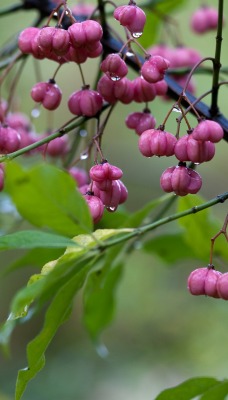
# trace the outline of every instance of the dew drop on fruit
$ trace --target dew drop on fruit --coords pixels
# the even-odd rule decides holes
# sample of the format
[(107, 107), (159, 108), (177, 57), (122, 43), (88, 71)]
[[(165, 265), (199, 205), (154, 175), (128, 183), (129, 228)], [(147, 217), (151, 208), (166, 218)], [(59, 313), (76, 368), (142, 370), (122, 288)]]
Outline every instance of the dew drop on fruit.
[(111, 80), (115, 82), (120, 80), (120, 77), (118, 76), (110, 76)]
[(106, 207), (107, 211), (111, 212), (115, 212), (117, 208), (118, 207)]
[(89, 155), (87, 152), (84, 152), (80, 154), (80, 160), (84, 160), (88, 159)]
[(138, 38), (142, 36), (142, 32), (135, 32), (131, 34), (133, 35), (132, 36), (137, 39)]
[(38, 118), (40, 115), (40, 110), (36, 108), (34, 108), (31, 112), (31, 116), (34, 118)]

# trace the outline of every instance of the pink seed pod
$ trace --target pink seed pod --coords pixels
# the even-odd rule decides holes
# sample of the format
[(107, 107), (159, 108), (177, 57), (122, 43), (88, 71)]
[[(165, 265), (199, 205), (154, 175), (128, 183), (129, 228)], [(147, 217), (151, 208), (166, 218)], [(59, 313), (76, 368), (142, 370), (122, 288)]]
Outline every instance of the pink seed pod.
[(12, 113), (8, 113), (7, 115), (6, 122), (10, 127), (20, 131), (20, 130), (29, 131), (31, 130), (31, 122), (27, 115), (23, 113), (19, 112), (14, 112)]
[(1, 98), (0, 101), (0, 123), (4, 122), (7, 110), (8, 105), (7, 101)]
[(93, 188), (95, 195), (99, 197), (107, 209), (112, 212), (116, 210), (119, 204), (124, 202), (127, 198), (127, 191), (126, 187), (122, 184), (121, 184), (119, 180), (113, 180), (109, 189), (110, 190), (104, 191), (100, 190), (97, 186), (97, 185), (96, 181), (95, 183), (94, 181)]
[(151, 157), (155, 155), (158, 156), (166, 156), (168, 157), (174, 155), (174, 150), (177, 140), (175, 136), (168, 132), (158, 129), (151, 129), (144, 131), (141, 135), (139, 139), (138, 146), (140, 151), (143, 155), (147, 157)]
[(108, 163), (109, 162), (104, 162), (104, 163), (91, 167), (89, 174), (92, 181), (96, 182), (96, 185), (99, 190), (106, 191), (110, 190), (112, 183), (113, 180), (117, 180), (121, 178), (123, 174), (122, 170), (119, 168)]
[(208, 268), (206, 267), (204, 268), (198, 268), (191, 272), (191, 273), (188, 278), (188, 282), (187, 285), (188, 289), (192, 295), (197, 295), (195, 296), (201, 295), (205, 295), (205, 280), (207, 276), (208, 272)]
[(70, 45), (68, 51), (65, 56), (66, 60), (72, 62), (76, 62), (77, 64), (81, 64), (85, 62), (87, 60), (88, 54), (85, 48), (86, 47), (80, 47), (74, 48), (74, 47)]
[(207, 120), (203, 120), (195, 127), (192, 133), (192, 138), (196, 140), (205, 141), (210, 141), (214, 143), (218, 142), (223, 138), (224, 134), (222, 127), (216, 122), (215, 121)]
[(167, 92), (168, 88), (168, 85), (164, 79), (163, 79), (158, 82), (154, 83), (154, 87), (156, 92), (156, 95), (161, 96), (165, 96)]
[(206, 276), (205, 283), (205, 295), (216, 298), (218, 298), (220, 297), (217, 290), (217, 282), (220, 277), (221, 275), (222, 277), (222, 273), (213, 269), (214, 268), (208, 268), (208, 272)]
[(71, 113), (75, 115), (82, 116), (80, 115), (91, 117), (96, 115), (101, 109), (103, 104), (103, 100), (101, 95), (96, 91), (88, 88), (89, 87), (86, 87), (81, 90), (72, 93), (68, 101), (68, 107)]
[(165, 72), (168, 68), (170, 64), (170, 62), (166, 59), (158, 55), (152, 57), (152, 56), (147, 60), (144, 63), (141, 69), (141, 73), (143, 77), (147, 82), (151, 83), (155, 83), (162, 80), (164, 78)]
[(154, 99), (156, 96), (156, 91), (155, 84), (147, 82), (144, 78), (140, 77), (136, 77), (132, 82), (134, 91), (133, 99), (134, 101), (139, 103), (142, 102), (148, 102), (154, 100)]
[(46, 54), (48, 54), (54, 52), (57, 56), (62, 56), (66, 54), (69, 48), (70, 44), (70, 37), (68, 31), (64, 29), (57, 27), (59, 28), (48, 26), (42, 28), (39, 32), (37, 40), (40, 47), (42, 51)]
[(86, 194), (84, 197), (87, 203), (90, 210), (91, 215), (94, 223), (98, 223), (101, 219), (103, 215), (104, 210), (104, 206), (100, 198), (95, 195)]
[(170, 167), (165, 170), (161, 176), (160, 181), (160, 185), (162, 189), (166, 192), (173, 192), (177, 195), (182, 196), (189, 194), (196, 194), (200, 189), (202, 185), (202, 181), (201, 177), (197, 172), (192, 169), (187, 167), (184, 163), (180, 163), (177, 167)]
[(119, 21), (121, 25), (127, 28), (131, 33), (134, 38), (138, 38), (142, 35), (144, 27), (146, 20), (146, 16), (143, 10), (137, 6), (133, 4), (129, 4), (131, 5), (126, 5), (120, 6), (116, 8), (113, 15), (115, 19)]
[(85, 185), (88, 186), (89, 179), (89, 175), (88, 174), (84, 169), (77, 167), (73, 167), (68, 170), (68, 171), (72, 177), (73, 177), (77, 184), (79, 188)]
[(40, 29), (35, 27), (31, 27), (24, 29), (20, 34), (18, 40), (18, 46), (22, 53), (26, 54), (30, 54), (33, 53), (32, 44), (35, 37), (38, 33), (39, 33)]
[(63, 137), (58, 137), (54, 139), (49, 142), (46, 148), (46, 153), (52, 157), (56, 157), (61, 156), (66, 154), (69, 149), (68, 142), (68, 136), (61, 136)]
[(211, 30), (215, 30), (217, 28), (218, 20), (218, 12), (215, 8), (207, 6), (202, 6), (193, 13), (191, 18), (190, 23), (191, 28), (195, 33), (202, 34)]
[(97, 22), (93, 20), (88, 20), (81, 22), (77, 22), (71, 25), (68, 29), (68, 30), (70, 37), (71, 45), (74, 47), (80, 47), (85, 46), (90, 43), (93, 43), (98, 41), (102, 38), (103, 32), (101, 25)]
[(220, 276), (219, 277), (217, 281), (217, 288), (218, 296), (223, 299), (226, 300), (228, 300), (228, 273), (225, 273)]
[(31, 91), (31, 96), (34, 101), (42, 104), (44, 108), (48, 109), (49, 110), (55, 110), (59, 105), (61, 101), (62, 95), (62, 93), (60, 89), (54, 81), (50, 80), (49, 82), (39, 82), (33, 86), (32, 90)]
[(188, 134), (186, 135), (185, 135), (177, 141), (174, 152), (178, 160), (183, 161), (190, 161), (196, 163), (200, 163), (209, 161), (214, 157), (215, 151), (215, 144), (209, 141), (201, 141), (193, 139), (192, 134)]
[(103, 76), (102, 76), (98, 82), (97, 89), (100, 94), (101, 94), (105, 101), (109, 102), (110, 104), (114, 104), (118, 100), (125, 104), (129, 104), (133, 99), (134, 91), (133, 86), (131, 81), (125, 77), (120, 80), (115, 82), (110, 79), (105, 75)]
[(79, 3), (71, 7), (72, 14), (76, 16), (85, 16), (87, 17), (92, 14), (95, 10), (95, 6), (92, 4)]
[(88, 57), (91, 58), (95, 58), (99, 57), (102, 53), (103, 49), (103, 47), (100, 41), (96, 41), (96, 42), (89, 44), (88, 43), (85, 47), (87, 54)]
[(144, 111), (146, 112), (134, 112), (128, 115), (125, 121), (126, 125), (129, 129), (135, 129), (135, 131), (139, 136), (146, 130), (155, 128), (156, 122), (155, 118), (153, 116), (149, 111)]
[(100, 67), (102, 72), (104, 72), (111, 80), (116, 81), (120, 80), (122, 78), (127, 75), (128, 71), (128, 68), (125, 62), (120, 56), (119, 54), (115, 53), (113, 54), (109, 54), (102, 62)]
[(21, 138), (19, 133), (14, 129), (9, 126), (0, 125), (0, 153), (5, 154), (13, 152), (19, 149), (20, 148)]

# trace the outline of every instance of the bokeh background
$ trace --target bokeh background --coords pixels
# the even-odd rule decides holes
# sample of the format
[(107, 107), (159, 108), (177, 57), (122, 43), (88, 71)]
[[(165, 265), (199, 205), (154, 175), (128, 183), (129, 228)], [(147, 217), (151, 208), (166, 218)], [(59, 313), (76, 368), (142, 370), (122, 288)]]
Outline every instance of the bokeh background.
[[(103, 333), (102, 340), (108, 351), (108, 356), (103, 358), (98, 355), (85, 330), (81, 321), (82, 311), (82, 301), (79, 295), (75, 301), (75, 307), (71, 318), (59, 331), (47, 352), (47, 366), (29, 386), (24, 395), (24, 400), (115, 400), (128, 400), (154, 399), (161, 390), (194, 376), (212, 376), (222, 379), (228, 377), (228, 347), (227, 342), (228, 320), (228, 302), (202, 297), (198, 298), (191, 297), (186, 288), (186, 282), (189, 272), (200, 264), (197, 260), (185, 260), (169, 267), (157, 257), (143, 253), (138, 248), (127, 258), (123, 278), (116, 294), (116, 312), (112, 325)], [(129, 190), (129, 199), (125, 207), (132, 212), (143, 205), (148, 201), (161, 195), (159, 180), (162, 171), (171, 165), (170, 159), (144, 159), (138, 151), (136, 134), (125, 127), (124, 120), (129, 112), (141, 110), (141, 106), (135, 103), (127, 106), (117, 106), (108, 124), (104, 138), (104, 152), (109, 161), (123, 169), (125, 182)], [(39, 330), (42, 325), (42, 314), (36, 320), (19, 326), (13, 335), (11, 345), (11, 353), (9, 357), (0, 356), (0, 400), (13, 400), (17, 369), (26, 367), (26, 344)], [(227, 142), (218, 143), (216, 157), (208, 164), (200, 166), (199, 171), (203, 178), (202, 197), (211, 198), (227, 190)], [(183, 44), (196, 49), (204, 56), (214, 56), (215, 32), (199, 36), (192, 34), (189, 28), (189, 19), (192, 11), (200, 5), (200, 1), (193, 0), (178, 8), (172, 15), (178, 26)], [(28, 276), (35, 271), (32, 266), (14, 273), (0, 280), (0, 319), (2, 323), (7, 316), (10, 302), (16, 290), (26, 283)], [(31, 113), (33, 106), (30, 100), (29, 92), (31, 87), (36, 81), (36, 68), (32, 60), (27, 63), (18, 87), (15, 104), (23, 112)], [(36, 16), (33, 12), (18, 12), (11, 16), (1, 18), (1, 44), (32, 22)], [(77, 90), (81, 85), (79, 73), (76, 66), (66, 65), (58, 73), (58, 83), (62, 88), (65, 102), (72, 90)], [(65, 105), (51, 118), (43, 111), (38, 119), (34, 121), (37, 131), (42, 133), (47, 125), (59, 126), (71, 117)], [(12, 216), (12, 207), (3, 193), (0, 198), (1, 216), (0, 215), (1, 231), (15, 229)], [(151, 104), (152, 113), (156, 116), (158, 124), (162, 122), (172, 103), (157, 100)], [(211, 76), (195, 75), (195, 79), (198, 96), (211, 86)], [(39, 72), (44, 80), (50, 79), (56, 67), (54, 63), (41, 61)], [(4, 268), (7, 264), (19, 256), (16, 252), (2, 252), (0, 258), (0, 268)], [(91, 60), (82, 67), (86, 78), (90, 80), (97, 67), (97, 61)], [(222, 55), (222, 66), (228, 66), (227, 44), (228, 40), (228, 30), (225, 25)], [(223, 113), (227, 116), (227, 86), (221, 89), (219, 104)], [(215, 206), (213, 212), (222, 222), (227, 212), (227, 204)], [(175, 119), (179, 115), (173, 112), (165, 128), (175, 132)], [(218, 270), (227, 271), (227, 267), (223, 260), (216, 260)], [(2, 88), (2, 97), (10, 86), (11, 74)], [(1, 0), (0, 9), (15, 2)], [(217, 1), (210, 0), (206, 3), (217, 7)], [(228, 3), (225, 2), (225, 20), (228, 13)], [(111, 24), (121, 32), (115, 21)], [(208, 236), (208, 255), (211, 240)], [(171, 38), (167, 36), (167, 43), (171, 44)], [(17, 221), (20, 230), (23, 224)], [(134, 78), (134, 73), (130, 72), (130, 77)], [(172, 230), (171, 224), (167, 229)]]

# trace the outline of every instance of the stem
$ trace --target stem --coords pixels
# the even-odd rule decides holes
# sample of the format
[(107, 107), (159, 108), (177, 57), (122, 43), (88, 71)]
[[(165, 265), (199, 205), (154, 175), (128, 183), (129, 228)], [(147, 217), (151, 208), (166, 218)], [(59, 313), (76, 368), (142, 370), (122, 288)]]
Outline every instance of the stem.
[(222, 40), (223, 40), (222, 36), (223, 22), (223, 0), (219, 0), (218, 7), (218, 22), (216, 40), (215, 56), (214, 60), (213, 71), (212, 93), (211, 102), (211, 106), (210, 110), (211, 116), (215, 116), (219, 113), (218, 102), (218, 96), (219, 86), (218, 84), (219, 80), (219, 76), (221, 65), (220, 61), (221, 53)]
[(198, 206), (193, 207), (182, 212), (177, 213), (161, 219), (152, 223), (139, 228), (133, 229), (133, 231), (113, 240), (108, 241), (103, 244), (102, 248), (108, 248), (110, 247), (126, 241), (132, 238), (138, 237), (144, 235), (144, 234), (153, 230), (160, 226), (164, 225), (168, 223), (179, 219), (192, 214), (195, 214), (205, 209), (213, 206), (219, 203), (225, 202), (228, 198), (228, 192), (226, 192)]

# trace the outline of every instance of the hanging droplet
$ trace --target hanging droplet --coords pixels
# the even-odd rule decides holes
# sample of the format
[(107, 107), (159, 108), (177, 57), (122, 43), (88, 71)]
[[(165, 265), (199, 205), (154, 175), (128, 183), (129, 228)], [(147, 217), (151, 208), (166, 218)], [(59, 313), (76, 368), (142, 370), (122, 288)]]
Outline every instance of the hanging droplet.
[(54, 12), (53, 16), (57, 17), (58, 15), (58, 13), (56, 12)]
[(83, 129), (81, 129), (79, 133), (81, 137), (86, 137), (88, 133), (87, 130)]
[(106, 358), (109, 354), (109, 352), (107, 348), (104, 344), (100, 344), (96, 345), (96, 350), (98, 355), (102, 358)]
[(132, 36), (137, 39), (138, 37), (139, 39), (142, 35), (142, 32), (136, 32), (132, 33)]
[(138, 250), (142, 249), (142, 242), (138, 240), (134, 242), (134, 249)]
[(111, 80), (115, 82), (120, 80), (120, 77), (118, 76), (112, 75), (110, 76)]
[(66, 15), (69, 15), (69, 11), (67, 9), (65, 12)]
[(34, 118), (38, 118), (40, 115), (40, 109), (34, 108), (31, 112), (31, 116)]
[(111, 212), (115, 212), (117, 208), (118, 207), (106, 207), (107, 211)]
[(126, 54), (127, 57), (133, 57), (134, 55), (134, 53), (130, 51), (127, 51)]
[(89, 155), (88, 152), (84, 152), (80, 154), (80, 160), (84, 160), (88, 159)]
[(181, 113), (181, 111), (179, 107), (178, 106), (174, 106), (172, 110), (173, 111), (179, 113)]

